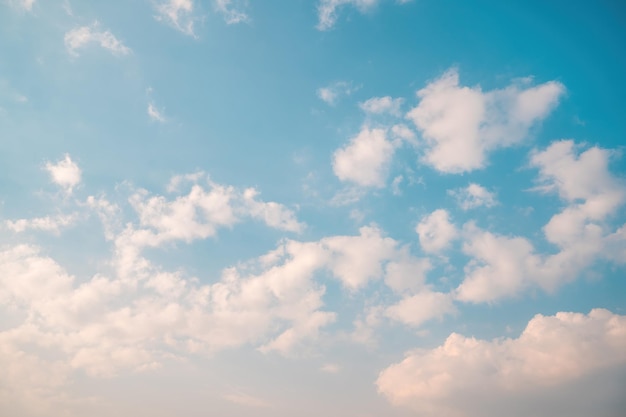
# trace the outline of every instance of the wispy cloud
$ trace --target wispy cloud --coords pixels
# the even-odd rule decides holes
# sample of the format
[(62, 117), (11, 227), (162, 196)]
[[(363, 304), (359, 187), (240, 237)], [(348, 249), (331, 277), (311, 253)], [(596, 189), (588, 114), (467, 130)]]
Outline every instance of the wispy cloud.
[(78, 56), (78, 50), (86, 47), (91, 44), (95, 44), (109, 51), (114, 55), (127, 55), (131, 53), (131, 49), (124, 45), (122, 41), (118, 40), (109, 30), (99, 30), (99, 23), (96, 22), (89, 26), (84, 26), (73, 29), (67, 32), (64, 37), (65, 46), (70, 54), (74, 56)]
[(196, 19), (194, 13), (194, 4), (193, 0), (168, 0), (156, 5), (156, 10), (158, 14), (156, 17), (157, 20), (165, 22), (181, 32), (187, 35), (195, 37), (194, 28), (194, 23)]
[(334, 106), (342, 97), (349, 96), (360, 88), (359, 86), (354, 86), (351, 82), (343, 81), (338, 81), (332, 83), (325, 87), (322, 87), (317, 90), (317, 96), (323, 101), (332, 106)]

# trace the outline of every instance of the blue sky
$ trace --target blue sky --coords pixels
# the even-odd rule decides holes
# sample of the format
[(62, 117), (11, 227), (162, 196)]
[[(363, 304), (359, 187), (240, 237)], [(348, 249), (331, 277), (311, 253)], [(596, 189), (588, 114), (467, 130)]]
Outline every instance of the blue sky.
[(319, 416), (620, 416), (626, 384), (626, 175), (624, 149), (626, 9), (617, 1), (588, 2), (405, 0), (146, 0), (97, 2), (62, 0), (0, 0), (0, 369), (0, 411), (10, 416)]

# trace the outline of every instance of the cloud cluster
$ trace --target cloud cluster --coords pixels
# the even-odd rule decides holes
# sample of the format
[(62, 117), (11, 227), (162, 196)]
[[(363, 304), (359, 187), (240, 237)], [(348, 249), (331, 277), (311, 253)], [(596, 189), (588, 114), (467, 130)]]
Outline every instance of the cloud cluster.
[(534, 151), (531, 156), (531, 166), (538, 168), (540, 185), (537, 189), (544, 192), (556, 192), (566, 204), (562, 211), (554, 215), (543, 228), (545, 239), (559, 249), (557, 253), (544, 255), (536, 252), (532, 243), (525, 237), (503, 236), (482, 230), (470, 223), (465, 226), (463, 251), (473, 259), (466, 267), (466, 277), (457, 290), (457, 298), (464, 301), (483, 302), (515, 295), (530, 285), (537, 285), (548, 291), (553, 291), (559, 286), (574, 279), (586, 268), (600, 258), (623, 263), (616, 254), (621, 254), (626, 246), (622, 227), (614, 232), (605, 220), (626, 202), (626, 188), (621, 180), (611, 174), (609, 170), (610, 151), (596, 147), (592, 147), (578, 154), (579, 148), (571, 140), (555, 141), (543, 151)]
[(439, 347), (408, 352), (404, 360), (383, 370), (377, 380), (378, 389), (392, 404), (409, 407), (422, 414), (472, 417), (489, 415), (534, 416), (585, 416), (599, 407), (589, 407), (596, 401), (605, 401), (604, 417), (617, 416), (619, 408), (612, 387), (611, 371), (618, 369), (620, 379), (626, 377), (626, 317), (614, 314), (606, 310), (596, 309), (587, 314), (561, 312), (553, 316), (536, 315), (518, 338), (483, 340), (467, 337), (454, 333)]

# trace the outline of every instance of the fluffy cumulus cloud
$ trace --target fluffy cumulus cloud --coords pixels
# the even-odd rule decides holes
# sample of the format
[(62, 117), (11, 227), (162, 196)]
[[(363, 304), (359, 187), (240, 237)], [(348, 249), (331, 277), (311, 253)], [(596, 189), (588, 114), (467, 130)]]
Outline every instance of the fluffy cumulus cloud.
[(528, 138), (529, 130), (553, 111), (566, 88), (558, 82), (552, 81), (536, 86), (531, 86), (528, 79), (516, 82), (506, 88), (485, 92), (479, 87), (464, 87), (459, 84), (459, 75), (457, 69), (451, 69), (422, 89), (418, 91), (419, 104), (408, 113), (407, 117), (412, 120), (426, 142), (423, 158), (423, 162), (442, 172), (449, 173), (460, 173), (482, 168), (487, 165), (487, 155), (495, 149), (513, 146)]
[[(268, 202), (258, 199), (259, 192), (253, 188), (240, 190), (213, 182), (203, 173), (172, 178), (170, 189), (178, 195), (171, 199), (161, 195), (151, 195), (147, 190), (138, 190), (128, 199), (139, 217), (139, 227), (128, 226), (120, 237), (120, 241), (125, 241), (124, 247), (133, 248), (150, 246), (157, 247), (165, 243), (179, 240), (189, 242), (199, 239), (205, 239), (216, 235), (218, 229), (231, 227), (247, 218), (252, 218), (260, 220), (270, 227), (291, 232), (300, 232), (306, 226), (297, 220), (295, 213), (283, 205), (275, 202)], [(189, 191), (184, 195), (178, 191), (182, 184), (188, 185)]]
[(454, 190), (449, 190), (448, 194), (452, 196), (456, 199), (458, 204), (461, 209), (466, 210), (482, 207), (486, 207), (488, 208), (497, 205), (497, 201), (495, 193), (492, 192), (480, 185), (475, 183), (470, 183), (467, 187)]
[[(338, 10), (346, 6), (352, 6), (362, 13), (364, 13), (370, 10), (379, 4), (380, 0), (320, 0), (317, 7), (318, 11), (318, 23), (317, 28), (320, 30), (330, 30), (335, 24), (338, 17)], [(402, 4), (407, 3), (412, 0), (396, 0), (396, 3)]]
[(95, 44), (109, 51), (114, 55), (127, 55), (131, 53), (131, 49), (124, 45), (122, 41), (118, 40), (109, 30), (101, 30), (98, 21), (89, 26), (84, 26), (73, 29), (67, 32), (64, 37), (65, 46), (67, 50), (72, 56), (79, 56), (78, 50), (82, 49), (92, 44)]
[(387, 132), (382, 129), (370, 129), (366, 127), (344, 147), (337, 150), (333, 156), (333, 170), (335, 174), (340, 180), (350, 182), (363, 187), (376, 187), (380, 188), (384, 187), (387, 178), (389, 166), (396, 147), (395, 143), (387, 139)]
[(452, 241), (457, 238), (458, 234), (457, 228), (450, 220), (450, 216), (447, 210), (443, 209), (438, 209), (428, 215), (423, 217), (416, 227), (416, 232), (418, 233), (420, 245), (425, 252), (432, 253), (439, 252), (449, 247)]
[(408, 352), (404, 360), (383, 370), (377, 380), (378, 389), (392, 404), (412, 408), (417, 414), (467, 417), (499, 415), (519, 416), (580, 417), (591, 415), (616, 417), (624, 405), (619, 386), (626, 374), (626, 316), (617, 315), (602, 309), (596, 309), (587, 314), (561, 312), (553, 316), (536, 315), (518, 338), (481, 340), (452, 333), (440, 347)]
[(45, 164), (45, 169), (49, 174), (52, 181), (63, 189), (68, 193), (72, 192), (74, 188), (80, 184), (82, 172), (78, 166), (71, 158), (69, 154), (66, 154), (63, 159), (54, 163), (49, 162)]
[(556, 192), (566, 205), (561, 212), (555, 214), (543, 228), (545, 239), (557, 248), (556, 253), (540, 254), (527, 238), (516, 236), (505, 236), (482, 230), (471, 223), (465, 225), (463, 251), (473, 259), (465, 268), (466, 277), (457, 290), (457, 298), (464, 301), (483, 302), (516, 295), (529, 286), (538, 286), (548, 291), (553, 291), (564, 283), (574, 280), (583, 271), (595, 262), (602, 259), (624, 263), (619, 256), (626, 247), (622, 226), (616, 230), (607, 219), (626, 202), (626, 188), (623, 182), (609, 172), (610, 151), (594, 147), (578, 153), (582, 149), (571, 141), (556, 141), (542, 151), (534, 151), (531, 156), (531, 165), (539, 169), (539, 190), (545, 192)]
[[(43, 248), (34, 244), (4, 244), (0, 249), (0, 305), (8, 320), (0, 333), (0, 362), (9, 372), (0, 377), (0, 404), (63, 408), (58, 403), (78, 371), (92, 378), (108, 378), (128, 372), (145, 372), (198, 353), (213, 354), (224, 349), (250, 346), (267, 353), (296, 354), (300, 348), (317, 340), (326, 327), (336, 320), (336, 313), (324, 308), (325, 285), (317, 278), (321, 275), (336, 280), (348, 293), (355, 293), (376, 280), (404, 297), (415, 297), (388, 312), (388, 317), (411, 325), (418, 325), (415, 318), (407, 318), (421, 309), (421, 322), (445, 313), (440, 305), (429, 315), (423, 310), (442, 300), (435, 293), (432, 299), (427, 298), (426, 274), (431, 268), (429, 260), (412, 257), (409, 251), (374, 225), (361, 227), (358, 234), (329, 236), (313, 241), (281, 240), (276, 248), (257, 258), (226, 268), (216, 277), (207, 281), (178, 269), (169, 270), (149, 258), (145, 250), (160, 251), (169, 243), (206, 239), (248, 218), (260, 220), (270, 227), (289, 232), (300, 232), (304, 226), (285, 205), (261, 200), (256, 189), (241, 190), (212, 182), (203, 172), (173, 177), (168, 187), (168, 195), (154, 195), (145, 190), (130, 188), (129, 210), (103, 196), (76, 202), (77, 209), (87, 210), (80, 217), (97, 216), (102, 222), (105, 240), (111, 248), (110, 259), (101, 263), (103, 267), (92, 275), (77, 276), (69, 272)], [(65, 218), (50, 216), (11, 222), (13, 229), (60, 229)], [(361, 337), (380, 321), (373, 318), (364, 321)]]

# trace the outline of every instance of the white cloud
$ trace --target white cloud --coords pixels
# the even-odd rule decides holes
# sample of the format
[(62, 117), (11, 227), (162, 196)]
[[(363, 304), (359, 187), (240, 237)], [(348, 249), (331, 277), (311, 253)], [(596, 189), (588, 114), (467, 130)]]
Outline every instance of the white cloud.
[(360, 87), (354, 87), (351, 82), (341, 81), (337, 81), (325, 87), (319, 88), (317, 91), (317, 96), (323, 101), (332, 106), (333, 106), (343, 97), (348, 96), (355, 92)]
[(371, 129), (364, 127), (359, 134), (355, 137), (344, 147), (335, 151), (333, 155), (333, 171), (338, 178), (343, 181), (349, 181), (364, 187), (375, 187), (380, 188), (384, 187), (388, 172), (390, 162), (395, 150), (395, 145), (391, 142), (387, 140), (385, 131), (381, 129)]
[(260, 193), (252, 187), (243, 191), (243, 198), (251, 216), (263, 220), (268, 226), (282, 230), (299, 233), (303, 231), (304, 227), (303, 223), (298, 222), (294, 212), (288, 209), (284, 205), (273, 202), (266, 202), (255, 200)]
[(232, 403), (248, 407), (259, 408), (266, 408), (271, 406), (271, 404), (265, 400), (262, 399), (243, 392), (233, 392), (222, 395), (224, 399)]
[(451, 243), (457, 237), (458, 233), (455, 226), (449, 220), (449, 213), (443, 209), (439, 209), (426, 216), (425, 215), (415, 229), (419, 236), (420, 245), (425, 252), (432, 253), (440, 252), (448, 247)]
[(29, 12), (32, 11), (33, 5), (35, 4), (36, 0), (8, 0), (8, 4), (13, 7), (17, 8), (22, 9)]
[(141, 229), (129, 228), (124, 236), (126, 243), (132, 246), (157, 246), (173, 240), (191, 241), (215, 236), (218, 228), (230, 227), (249, 217), (260, 219), (270, 227), (285, 231), (298, 232), (303, 230), (305, 224), (298, 222), (294, 212), (281, 204), (274, 202), (266, 202), (257, 199), (259, 192), (252, 188), (241, 191), (229, 186), (225, 186), (206, 180), (207, 189), (198, 182), (205, 176), (201, 174), (194, 174), (184, 177), (173, 177), (169, 189), (174, 192), (177, 186), (185, 179), (192, 182), (189, 193), (170, 200), (163, 196), (150, 196), (147, 191), (141, 190), (130, 197), (130, 201), (139, 216)]
[[(576, 206), (587, 216), (592, 219), (600, 219), (612, 212), (626, 200), (626, 188), (623, 182), (614, 177), (609, 171), (609, 164), (612, 151), (596, 147), (592, 147), (578, 154), (581, 147), (576, 145), (572, 140), (563, 140), (552, 143), (547, 149), (540, 151), (534, 151), (531, 155), (531, 166), (539, 168), (539, 180), (541, 184), (537, 189), (544, 192), (555, 191), (565, 201)], [(575, 204), (582, 201), (585, 203)]]
[(399, 175), (394, 178), (391, 184), (392, 191), (393, 195), (394, 195), (398, 196), (402, 194), (402, 192), (400, 188), (400, 185), (404, 179), (402, 175)]
[(85, 47), (90, 44), (94, 43), (99, 45), (103, 48), (108, 50), (115, 55), (128, 55), (132, 51), (120, 41), (109, 31), (100, 31), (98, 22), (96, 22), (90, 26), (84, 26), (73, 29), (65, 34), (64, 39), (65, 45), (69, 53), (74, 56), (78, 56), (78, 50)]
[[(337, 20), (337, 13), (339, 9), (345, 6), (353, 6), (362, 13), (365, 13), (375, 7), (381, 0), (319, 0), (317, 8), (318, 12), (318, 19), (317, 30), (330, 30), (335, 24)], [(407, 3), (412, 0), (396, 0), (396, 3), (401, 4)]]
[(56, 164), (50, 163), (45, 164), (45, 168), (50, 175), (53, 182), (64, 189), (68, 194), (72, 192), (74, 188), (80, 184), (82, 174), (81, 170), (68, 154), (66, 154), (63, 160), (58, 161)]
[(565, 91), (565, 87), (558, 82), (552, 81), (534, 87), (528, 86), (528, 80), (516, 82), (504, 89), (483, 92), (480, 87), (463, 87), (459, 85), (459, 77), (457, 69), (451, 69), (417, 93), (420, 103), (407, 114), (421, 133), (426, 142), (426, 147), (423, 162), (442, 172), (451, 173), (460, 173), (482, 168), (487, 165), (486, 156), (495, 149), (513, 146), (527, 138), (530, 129), (551, 112)]
[(415, 294), (405, 297), (395, 304), (386, 308), (385, 315), (390, 318), (405, 324), (416, 327), (433, 318), (440, 318), (455, 311), (451, 294), (429, 291), (431, 290), (423, 290)]
[(159, 21), (163, 21), (183, 33), (187, 35), (195, 37), (194, 28), (194, 23), (196, 19), (194, 15), (194, 4), (193, 0), (167, 0), (156, 5), (156, 10), (158, 14), (155, 18)]
[(388, 263), (386, 267), (385, 280), (386, 285), (393, 290), (400, 293), (409, 290), (417, 290), (423, 288), (426, 279), (426, 275), (432, 268), (432, 264), (428, 259), (422, 258), (416, 258), (406, 255)]
[(147, 112), (150, 118), (154, 121), (161, 122), (159, 123), (164, 123), (166, 120), (165, 116), (160, 112), (152, 102), (149, 102), (148, 105)]
[(243, 11), (243, 2), (235, 0), (215, 0), (215, 9), (221, 14), (222, 14), (227, 24), (235, 24), (244, 22), (248, 22), (250, 19), (248, 15)]
[(20, 219), (13, 221), (6, 221), (6, 227), (16, 233), (20, 233), (30, 229), (33, 230), (47, 231), (55, 233), (58, 233), (61, 228), (71, 225), (76, 219), (76, 215), (59, 215), (55, 216), (49, 216), (27, 219)]
[(462, 416), (467, 417), (493, 415), (553, 417), (581, 417), (589, 415), (612, 416), (619, 414), (616, 404), (620, 394), (610, 388), (615, 382), (606, 377), (593, 378), (594, 375), (608, 375), (616, 369), (620, 369), (621, 379), (626, 373), (626, 318), (601, 309), (596, 309), (587, 314), (557, 312), (555, 316), (536, 315), (518, 338), (495, 339), (491, 341), (465, 337), (454, 333), (439, 347), (408, 352), (404, 360), (383, 370), (377, 380), (378, 389), (393, 405), (410, 407), (417, 413), (428, 415)]
[(456, 198), (458, 204), (463, 210), (467, 210), (480, 207), (492, 207), (498, 204), (495, 193), (491, 192), (481, 185), (474, 183), (470, 183), (467, 187), (454, 190), (448, 190), (448, 194)]
[(529, 240), (523, 237), (503, 236), (480, 230), (471, 223), (464, 227), (464, 242), (463, 251), (473, 258), (465, 269), (466, 277), (457, 290), (457, 298), (464, 301), (487, 302), (516, 295), (530, 286), (538, 286), (547, 291), (553, 291), (561, 285), (575, 279), (584, 270), (598, 260), (605, 259), (620, 262), (618, 254), (624, 251), (626, 240), (619, 230), (614, 231), (606, 219), (626, 202), (626, 189), (621, 181), (610, 173), (608, 167), (610, 151), (593, 147), (577, 155), (573, 141), (556, 141), (543, 151), (534, 151), (531, 155), (531, 165), (539, 168), (539, 190), (546, 192), (556, 191), (566, 204), (562, 211), (554, 215), (543, 228), (546, 240), (558, 247), (558, 252), (551, 254), (539, 254)]
[(395, 116), (401, 116), (401, 107), (405, 99), (399, 98), (394, 99), (388, 95), (384, 97), (374, 97), (367, 100), (365, 102), (359, 103), (360, 108), (365, 112), (371, 114), (384, 114), (386, 113)]
[(538, 279), (539, 270), (542, 260), (534, 252), (534, 247), (528, 240), (521, 237), (515, 237), (499, 236), (476, 228), (472, 225), (467, 225), (464, 229), (466, 240), (463, 245), (463, 252), (472, 257), (472, 261), (466, 266), (464, 280), (457, 289), (457, 298), (463, 301), (482, 302), (491, 301), (516, 294)]
[(329, 364), (324, 364), (320, 369), (321, 371), (326, 373), (335, 374), (339, 372), (341, 368), (340, 367), (339, 365), (331, 363), (327, 363)]

